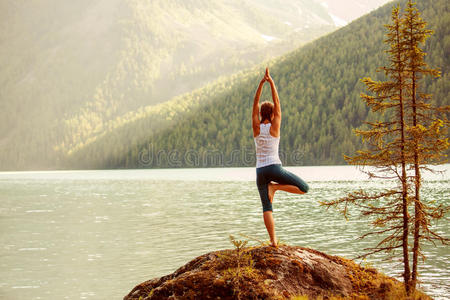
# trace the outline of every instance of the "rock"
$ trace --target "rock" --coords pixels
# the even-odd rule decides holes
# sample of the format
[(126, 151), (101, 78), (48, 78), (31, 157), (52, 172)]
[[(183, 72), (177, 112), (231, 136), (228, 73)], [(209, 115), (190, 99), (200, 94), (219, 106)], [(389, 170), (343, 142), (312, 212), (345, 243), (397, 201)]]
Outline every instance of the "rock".
[(350, 260), (335, 256), (331, 256), (312, 249), (294, 246), (282, 246), (275, 248), (268, 246), (262, 246), (233, 250), (225, 250), (208, 253), (196, 258), (169, 275), (147, 281), (136, 286), (129, 294), (124, 297), (125, 300), (138, 299), (154, 300), (159, 299), (289, 299), (296, 296), (308, 296), (310, 300), (319, 297), (326, 299), (333, 297), (360, 299), (384, 299), (392, 296), (391, 290), (402, 290), (401, 283), (396, 280), (378, 272), (374, 269), (362, 267)]

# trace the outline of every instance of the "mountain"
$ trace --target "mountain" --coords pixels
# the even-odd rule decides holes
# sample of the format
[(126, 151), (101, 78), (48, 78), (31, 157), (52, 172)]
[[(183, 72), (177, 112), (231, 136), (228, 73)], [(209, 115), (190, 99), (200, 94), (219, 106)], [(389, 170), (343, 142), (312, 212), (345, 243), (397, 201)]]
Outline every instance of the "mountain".
[[(111, 130), (139, 117), (142, 111), (203, 86), (221, 77), (229, 75), (286, 52), (330, 31), (386, 1), (347, 0), (338, 8), (332, 1), (296, 0), (221, 0), (215, 1), (193, 0), (154, 0), (150, 1), (132, 0), (82, 0), (76, 1), (36, 0), (32, 1), (2, 1), (0, 12), (0, 169), (27, 169), (58, 168), (65, 155), (72, 152)], [(343, 7), (349, 8), (345, 14)]]
[[(285, 10), (275, 1), (211, 1), (193, 0), (189, 1), (167, 0), (156, 1), (114, 0), (72, 1), (38, 0), (34, 1), (2, 1), (0, 13), (0, 138), (1, 168), (38, 168), (52, 163), (55, 157), (55, 147), (69, 151), (72, 147), (113, 126), (114, 120), (141, 107), (168, 101), (175, 96), (201, 87), (219, 76), (228, 75), (275, 55), (279, 55), (320, 35), (336, 28), (325, 9), (319, 6), (309, 9), (310, 0), (298, 5), (295, 1), (284, 1)], [(301, 7), (305, 13), (298, 15), (296, 8)]]
[[(364, 77), (382, 78), (382, 74), (375, 71), (387, 61), (384, 51), (388, 48), (383, 44), (385, 30), (383, 25), (390, 21), (391, 3), (355, 21), (343, 28), (273, 61), (268, 62), (277, 85), (283, 109), (282, 137), (280, 144), (280, 152), (283, 163), (290, 165), (344, 164), (342, 153), (351, 154), (361, 146), (360, 141), (351, 131), (372, 116), (359, 96), (365, 87), (359, 80)], [(239, 75), (224, 79), (192, 93), (177, 98), (160, 106), (142, 111), (141, 117), (124, 124), (77, 149), (69, 157), (69, 167), (93, 168), (178, 167), (245, 166), (254, 166), (254, 148), (250, 123), (252, 99), (265, 65), (262, 65)], [(425, 0), (417, 3), (423, 17), (436, 32), (426, 43), (427, 60), (432, 67), (441, 67), (442, 77), (438, 79), (427, 79), (423, 82), (424, 90), (434, 94), (433, 101), (439, 105), (448, 104), (449, 96), (448, 81), (450, 40), (448, 39), (450, 27), (449, 6), (445, 0)], [(263, 92), (263, 99), (270, 97), (267, 85)]]

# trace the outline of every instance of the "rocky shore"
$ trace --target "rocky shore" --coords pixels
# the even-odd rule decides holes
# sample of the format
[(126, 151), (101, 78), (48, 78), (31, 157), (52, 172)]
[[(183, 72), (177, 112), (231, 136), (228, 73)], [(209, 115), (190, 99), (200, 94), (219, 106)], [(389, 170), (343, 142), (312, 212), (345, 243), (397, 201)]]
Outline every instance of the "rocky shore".
[[(140, 299), (154, 300), (159, 299), (400, 299), (404, 298), (402, 286), (400, 282), (379, 272), (372, 268), (365, 268), (350, 260), (335, 256), (331, 256), (315, 250), (296, 246), (281, 246), (277, 248), (265, 246), (242, 248), (238, 245), (236, 249), (211, 252), (196, 258), (169, 275), (149, 280), (142, 283), (133, 288), (129, 294), (124, 297), (125, 300)], [(418, 299), (432, 299), (423, 294), (420, 294)]]

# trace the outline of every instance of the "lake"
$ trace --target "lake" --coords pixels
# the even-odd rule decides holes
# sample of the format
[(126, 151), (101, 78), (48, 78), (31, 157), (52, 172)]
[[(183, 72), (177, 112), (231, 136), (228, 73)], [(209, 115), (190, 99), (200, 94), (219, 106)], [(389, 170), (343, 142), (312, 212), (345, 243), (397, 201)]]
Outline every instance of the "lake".
[[(219, 169), (100, 170), (82, 171), (0, 172), (0, 299), (122, 299), (137, 283), (170, 273), (192, 259), (207, 252), (232, 247), (229, 238), (230, 233), (241, 239), (244, 234), (253, 246), (268, 238), (262, 219), (262, 210), (256, 185), (254, 168), (225, 168)], [(348, 221), (333, 209), (326, 210), (318, 201), (338, 198), (355, 189), (380, 190), (389, 182), (370, 180), (356, 168), (349, 166), (327, 167), (286, 167), (310, 183), (310, 192), (304, 196), (277, 192), (274, 202), (274, 215), (278, 237), (285, 243), (313, 248), (330, 254), (353, 258), (364, 253), (363, 249), (375, 245), (376, 238), (360, 240), (357, 238), (369, 230), (368, 221), (359, 217), (357, 211)], [(439, 246), (424, 246), (427, 259), (420, 267), (421, 288), (437, 299), (445, 299), (450, 293), (449, 247)], [(450, 164), (439, 167), (447, 172), (440, 175), (427, 175), (423, 188), (423, 198), (449, 204), (450, 192)], [(385, 260), (385, 255), (376, 255), (358, 263), (372, 265), (388, 275), (399, 276), (402, 268), (398, 260)], [(447, 218), (432, 226), (447, 239), (450, 235)]]

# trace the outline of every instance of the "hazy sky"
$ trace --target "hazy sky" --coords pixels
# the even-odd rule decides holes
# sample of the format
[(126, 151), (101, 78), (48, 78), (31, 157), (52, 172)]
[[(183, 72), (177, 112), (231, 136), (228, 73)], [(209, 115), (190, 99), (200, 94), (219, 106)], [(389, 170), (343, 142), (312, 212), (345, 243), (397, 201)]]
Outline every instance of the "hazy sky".
[[(340, 19), (348, 23), (357, 18), (381, 6), (386, 3), (393, 1), (391, 0), (318, 0), (323, 6), (327, 7), (330, 13)], [(345, 24), (337, 24), (339, 27)]]

